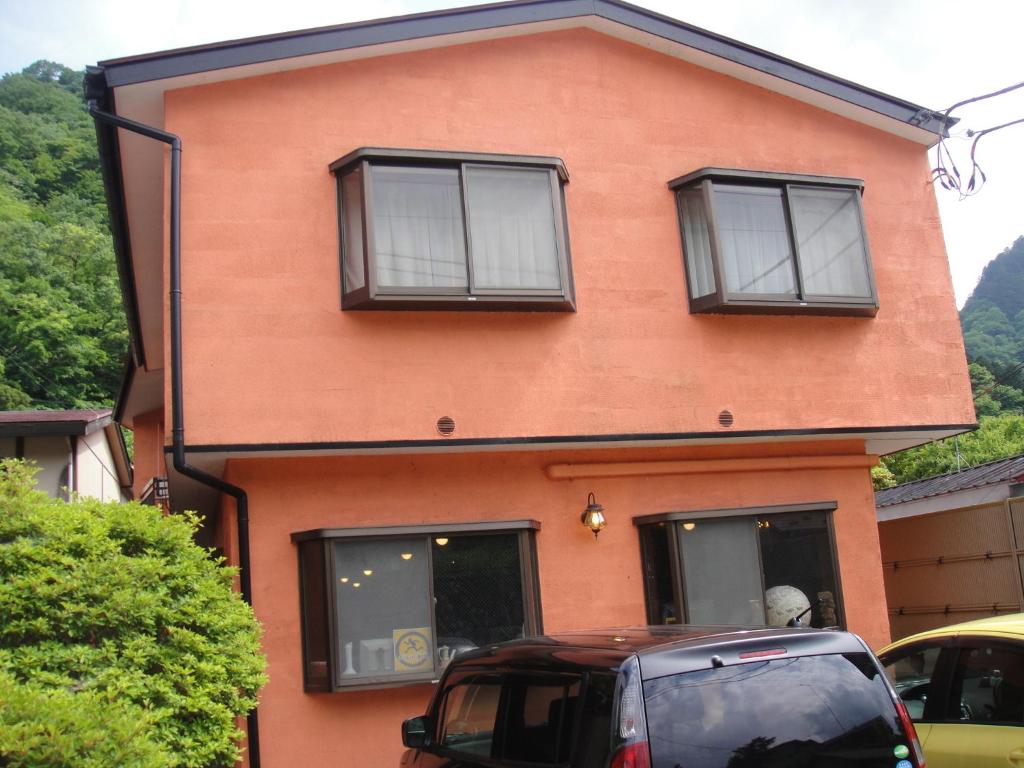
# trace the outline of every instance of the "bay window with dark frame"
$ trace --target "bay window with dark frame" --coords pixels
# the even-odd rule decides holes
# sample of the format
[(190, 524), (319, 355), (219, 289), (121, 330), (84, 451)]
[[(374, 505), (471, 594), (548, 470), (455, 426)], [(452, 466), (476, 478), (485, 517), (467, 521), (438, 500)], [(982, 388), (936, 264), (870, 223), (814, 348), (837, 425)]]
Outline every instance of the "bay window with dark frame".
[(574, 310), (574, 299), (563, 188), (569, 177), (561, 160), (551, 157), (361, 148), (330, 164), (337, 178), (343, 309), (487, 309)]
[(304, 680), (306, 691), (335, 691), (355, 687), (377, 687), (434, 680), (457, 652), (538, 633), (541, 625), (533, 533), (540, 525), (532, 520), (497, 523), (313, 530), (291, 535), (298, 548)]
[(668, 182), (676, 194), (691, 312), (697, 313), (818, 314), (874, 316), (878, 303), (861, 202), (863, 182), (858, 179), (797, 174), (779, 174), (707, 167)]
[(831, 516), (837, 505), (831, 501), (807, 504), (740, 509), (665, 513), (634, 518), (640, 537), (648, 624), (655, 625), (683, 623), (701, 625), (783, 625), (806, 610), (800, 623), (819, 628), (844, 625)]

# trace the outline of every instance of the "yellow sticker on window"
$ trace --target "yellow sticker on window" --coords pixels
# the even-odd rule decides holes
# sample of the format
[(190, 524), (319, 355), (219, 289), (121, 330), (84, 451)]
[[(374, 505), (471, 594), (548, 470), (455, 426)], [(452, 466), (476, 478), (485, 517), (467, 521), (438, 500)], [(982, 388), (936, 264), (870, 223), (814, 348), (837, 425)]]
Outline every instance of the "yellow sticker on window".
[(429, 627), (398, 629), (393, 630), (394, 654), (394, 668), (396, 672), (406, 672), (427, 671), (433, 669), (432, 646), (431, 631)]

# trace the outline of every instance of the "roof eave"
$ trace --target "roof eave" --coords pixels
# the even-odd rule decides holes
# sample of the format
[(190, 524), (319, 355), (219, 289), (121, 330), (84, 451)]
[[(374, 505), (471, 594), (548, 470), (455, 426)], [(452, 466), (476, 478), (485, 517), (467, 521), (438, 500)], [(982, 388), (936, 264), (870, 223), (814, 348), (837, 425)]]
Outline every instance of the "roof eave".
[(243, 39), (108, 60), (100, 62), (107, 89), (144, 82), (347, 49), (512, 26), (590, 16), (623, 25), (713, 55), (887, 116), (942, 137), (952, 122), (938, 112), (815, 69), (770, 52), (618, 0), (519, 0), (510, 2), (458, 8)]

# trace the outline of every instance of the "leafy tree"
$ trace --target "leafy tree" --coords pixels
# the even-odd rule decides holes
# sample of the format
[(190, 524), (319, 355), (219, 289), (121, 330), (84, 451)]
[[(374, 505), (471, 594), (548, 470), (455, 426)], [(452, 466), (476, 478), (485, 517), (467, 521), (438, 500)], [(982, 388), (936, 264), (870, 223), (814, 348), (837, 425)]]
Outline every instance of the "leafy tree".
[(110, 238), (94, 126), (81, 99), (81, 74), (53, 62), (39, 61), (19, 73), (0, 77), (0, 407), (73, 408), (109, 405), (118, 387), (127, 347), (127, 335)]
[[(923, 446), (891, 455), (883, 458), (882, 465), (891, 472), (897, 484), (954, 471), (963, 466), (973, 466), (989, 461), (1024, 453), (1024, 416), (1009, 414), (1000, 416), (982, 416), (979, 420), (979, 428), (972, 433), (927, 444)], [(959, 448), (960, 463), (958, 466), (957, 453)]]
[[(39, 766), (103, 764), (103, 757), (115, 754), (119, 745), (95, 742), (109, 721), (110, 729), (103, 738), (136, 743), (135, 765), (200, 767), (231, 765), (239, 757), (237, 719), (256, 705), (256, 693), (264, 681), (264, 660), (259, 649), (259, 628), (251, 610), (232, 589), (233, 572), (192, 542), (198, 522), (194, 515), (165, 516), (156, 507), (78, 499), (66, 504), (34, 489), (34, 470), (17, 461), (0, 461), (0, 676), (0, 701), (9, 702), (0, 707), (0, 765)], [(52, 716), (55, 725), (67, 723), (68, 732), (49, 747), (39, 735), (46, 718)], [(153, 747), (147, 747), (132, 722), (143, 724)], [(8, 712), (11, 705), (24, 714), (27, 724), (19, 728), (19, 715)], [(49, 710), (40, 697), (51, 697), (54, 705)], [(106, 765), (133, 764), (110, 758)], [(26, 755), (29, 742), (37, 745)]]

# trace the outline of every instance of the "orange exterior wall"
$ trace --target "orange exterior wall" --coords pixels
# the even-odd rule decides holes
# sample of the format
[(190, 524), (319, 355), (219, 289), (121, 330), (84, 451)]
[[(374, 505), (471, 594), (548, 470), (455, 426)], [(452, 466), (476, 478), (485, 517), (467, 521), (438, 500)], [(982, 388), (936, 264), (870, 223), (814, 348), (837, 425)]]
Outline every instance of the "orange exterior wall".
[[(960, 332), (924, 147), (757, 87), (589, 30), (569, 30), (368, 59), (167, 92), (165, 126), (183, 137), (184, 380), (189, 444), (432, 438), (437, 417), (454, 416), (459, 437), (713, 431), (723, 407), (735, 414), (735, 430), (961, 423), (974, 421)], [(328, 163), (359, 146), (408, 147), (560, 156), (572, 177), (565, 189), (578, 313), (341, 312), (336, 191)], [(876, 318), (698, 316), (689, 314), (675, 205), (667, 180), (706, 165), (858, 177), (865, 180), (864, 207), (881, 308)]]
[(143, 489), (152, 478), (158, 476), (167, 476), (164, 454), (164, 418), (162, 409), (158, 409), (134, 417), (132, 430), (134, 439), (133, 468), (133, 496), (137, 499), (141, 498)]
[[(250, 504), (253, 602), (264, 626), (270, 681), (260, 696), (261, 755), (266, 766), (303, 765), (396, 766), (401, 752), (400, 721), (423, 712), (434, 687), (427, 685), (373, 691), (312, 694), (303, 693), (296, 548), (289, 539), (292, 532), (320, 528), (531, 518), (543, 524), (536, 536), (544, 629), (550, 631), (646, 623), (639, 541), (632, 517), (652, 513), (835, 500), (839, 504), (834, 520), (842, 591), (848, 624), (877, 649), (889, 636), (872, 491), (867, 468), (566, 480), (550, 480), (544, 470), (550, 463), (692, 459), (733, 459), (741, 469), (747, 457), (783, 454), (778, 445), (666, 451), (617, 451), (243, 460), (230, 461), (226, 478), (248, 490)], [(591, 490), (605, 507), (609, 523), (597, 540), (578, 520)], [(794, 452), (807, 455), (863, 453), (863, 444), (805, 444)]]

